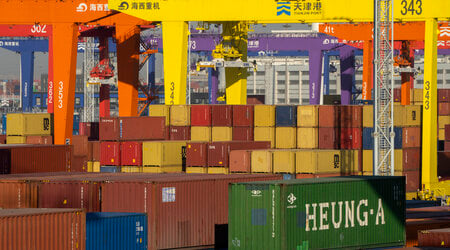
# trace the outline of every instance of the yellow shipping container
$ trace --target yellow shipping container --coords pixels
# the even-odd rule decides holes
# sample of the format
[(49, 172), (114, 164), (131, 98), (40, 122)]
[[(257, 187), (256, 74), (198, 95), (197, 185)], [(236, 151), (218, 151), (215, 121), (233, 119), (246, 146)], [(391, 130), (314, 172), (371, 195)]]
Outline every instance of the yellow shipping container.
[(93, 172), (93, 162), (92, 161), (88, 161), (87, 164), (87, 172)]
[(93, 162), (93, 172), (100, 172), (100, 162), (96, 161), (97, 162)]
[(166, 118), (166, 125), (167, 127), (170, 123), (170, 106), (166, 105), (149, 105), (149, 116), (154, 117), (160, 117), (162, 116)]
[(175, 126), (189, 126), (190, 124), (190, 106), (188, 105), (172, 105), (174, 106), (170, 106), (170, 125)]
[(187, 146), (185, 141), (150, 141), (148, 142), (143, 142), (143, 165), (146, 166), (171, 167), (175, 167), (182, 166), (182, 156), (181, 154), (183, 146)]
[(164, 167), (156, 166), (157, 167), (149, 166), (145, 166), (142, 168), (142, 172), (145, 173), (177, 173), (182, 172), (182, 166), (162, 166)]
[(254, 126), (257, 127), (271, 127), (275, 126), (275, 106), (271, 105), (255, 105), (254, 108)]
[(445, 129), (441, 129), (440, 127), (439, 131), (438, 138), (440, 140), (445, 140)]
[(404, 126), (405, 120), (405, 106), (399, 105), (401, 104), (395, 104), (394, 107), (394, 126), (400, 126), (398, 127)]
[(445, 129), (445, 125), (446, 125), (450, 124), (450, 116), (438, 116), (438, 119), (439, 129)]
[(295, 173), (295, 151), (289, 150), (278, 150), (272, 152), (273, 162), (273, 172), (276, 173)]
[(360, 157), (359, 150), (341, 150), (341, 165), (340, 163), (341, 169), (341, 173), (350, 174), (355, 174), (359, 172), (360, 172)]
[(318, 128), (309, 128), (304, 127), (300, 128), (297, 128), (297, 148), (304, 149), (314, 149), (318, 148)]
[(53, 123), (50, 114), (39, 113), (35, 114), (25, 113), (12, 113), (7, 115), (7, 127), (6, 135), (18, 135), (22, 136), (29, 135), (51, 135)]
[(121, 172), (126, 173), (139, 173), (143, 172), (143, 167), (137, 166), (122, 166), (121, 168)]
[(422, 103), (423, 101), (423, 89), (413, 89), (413, 91), (411, 91), (415, 94), (413, 94), (414, 98), (410, 100), (413, 101), (415, 103)]
[(297, 123), (298, 127), (318, 127), (318, 106), (316, 105), (301, 105), (303, 106), (298, 106), (297, 111)]
[(257, 172), (258, 173), (272, 173), (273, 169), (272, 160), (272, 152), (268, 150), (255, 150), (251, 152), (251, 172), (253, 173)]
[(232, 127), (212, 127), (212, 132), (211, 139), (213, 142), (220, 141), (232, 141)]
[[(362, 163), (362, 171), (364, 172), (368, 172), (372, 173), (369, 175), (372, 175), (373, 167), (373, 150), (363, 150)], [(395, 149), (394, 152), (394, 170), (397, 171), (403, 171), (403, 153), (402, 149)]]
[(409, 105), (405, 106), (405, 116), (404, 125), (407, 126), (420, 126), (421, 122), (421, 112), (422, 106), (416, 105)]
[(26, 144), (26, 136), (7, 136), (6, 141), (7, 144)]
[(255, 127), (254, 130), (254, 141), (270, 141), (271, 143), (271, 148), (274, 148), (275, 146), (275, 128), (273, 127)]
[(194, 126), (192, 126), (191, 129), (191, 141), (210, 142), (211, 140), (211, 127), (206, 127), (198, 126), (200, 127)]
[(208, 174), (227, 174), (229, 173), (229, 169), (226, 167), (209, 167), (207, 168)]
[(208, 173), (208, 168), (206, 167), (186, 167), (186, 173)]
[(296, 173), (311, 173), (315, 174), (328, 173), (341, 173), (341, 152), (338, 150), (304, 150), (296, 152)]
[(364, 105), (363, 108), (363, 116), (362, 114), (363, 122), (363, 127), (373, 127), (373, 105)]
[(275, 139), (276, 137), (275, 144), (275, 148), (280, 149), (292, 149), (296, 148), (297, 144), (296, 143), (296, 136), (297, 132), (295, 127), (276, 127), (275, 132)]

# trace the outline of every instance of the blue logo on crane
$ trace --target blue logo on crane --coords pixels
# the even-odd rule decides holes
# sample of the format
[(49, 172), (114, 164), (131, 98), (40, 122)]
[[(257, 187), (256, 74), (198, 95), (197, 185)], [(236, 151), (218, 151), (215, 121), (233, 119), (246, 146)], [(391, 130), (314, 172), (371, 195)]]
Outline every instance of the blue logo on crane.
[(282, 14), (290, 16), (291, 14), (291, 9), (290, 2), (277, 2), (277, 16), (284, 15)]

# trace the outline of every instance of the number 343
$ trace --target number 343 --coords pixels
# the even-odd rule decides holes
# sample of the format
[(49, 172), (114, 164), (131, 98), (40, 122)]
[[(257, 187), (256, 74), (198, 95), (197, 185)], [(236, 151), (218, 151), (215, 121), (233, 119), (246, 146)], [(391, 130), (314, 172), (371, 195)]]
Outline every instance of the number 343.
[(408, 14), (412, 15), (416, 14), (417, 15), (421, 15), (422, 13), (422, 0), (402, 0), (401, 3), (401, 13), (402, 15), (406, 15)]

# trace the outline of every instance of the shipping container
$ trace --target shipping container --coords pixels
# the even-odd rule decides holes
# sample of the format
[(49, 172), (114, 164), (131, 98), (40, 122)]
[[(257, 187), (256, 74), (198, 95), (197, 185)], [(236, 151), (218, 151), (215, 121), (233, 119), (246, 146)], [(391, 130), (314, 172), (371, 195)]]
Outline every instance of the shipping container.
[(165, 117), (165, 125), (168, 126), (170, 125), (170, 106), (168, 105), (153, 105), (153, 104), (149, 106), (149, 116), (154, 117)]
[(271, 105), (255, 105), (254, 108), (254, 123), (255, 127), (274, 127), (275, 125), (275, 106)]
[[(362, 169), (363, 173), (367, 173), (367, 175), (373, 175), (373, 150), (363, 150), (362, 153)], [(403, 170), (403, 150), (401, 149), (394, 149), (394, 170), (402, 172)]]
[(190, 124), (190, 106), (188, 105), (174, 105), (170, 106), (170, 125), (173, 126), (189, 126)]
[(361, 128), (341, 128), (340, 133), (341, 135), (340, 140), (340, 148), (343, 149), (361, 149), (362, 147), (362, 133)]
[(251, 153), (251, 172), (254, 173), (273, 173), (273, 169), (272, 152), (268, 150), (253, 150)]
[(339, 149), (340, 147), (340, 130), (339, 128), (327, 127), (319, 127), (318, 132), (318, 147), (321, 149)]
[(397, 127), (402, 127), (405, 125), (406, 119), (406, 107), (402, 105), (398, 104), (395, 104), (394, 107), (394, 126)]
[(399, 88), (395, 88), (394, 90), (393, 88), (394, 96), (394, 102), (401, 102), (401, 89)]
[(12, 174), (21, 173), (55, 172), (70, 172), (72, 164), (71, 162), (72, 158), (72, 146), (68, 145), (0, 145), (0, 156), (6, 156), (6, 161), (0, 161), (0, 164), (6, 164), (1, 166), (0, 167), (0, 171), (5, 172), (5, 171)]
[(88, 140), (93, 141), (99, 140), (99, 122), (80, 122), (79, 125), (79, 135), (84, 135), (88, 136)]
[(450, 102), (450, 89), (439, 89), (437, 90), (438, 94), (438, 102)]
[(186, 147), (186, 141), (156, 141), (152, 142), (143, 142), (143, 166), (164, 167), (175, 167), (182, 166), (182, 157), (183, 147)]
[(450, 125), (450, 116), (438, 116), (438, 121), (439, 129), (445, 129), (445, 125)]
[(166, 135), (165, 117), (120, 117), (118, 118), (100, 118), (100, 140), (105, 141), (130, 140), (152, 140), (165, 139)]
[(438, 115), (443, 116), (449, 116), (450, 114), (450, 103), (438, 103)]
[(233, 133), (232, 140), (235, 141), (253, 141), (254, 135), (253, 127), (233, 127), (232, 132)]
[(405, 148), (401, 151), (403, 151), (403, 157), (402, 170), (405, 171), (410, 171), (419, 170), (421, 166), (421, 148)]
[(297, 148), (304, 149), (313, 149), (318, 148), (319, 144), (318, 143), (318, 136), (319, 130), (318, 128), (308, 127), (301, 127), (297, 128)]
[(208, 167), (191, 167), (187, 166), (185, 172), (189, 174), (204, 174), (208, 173)]
[(7, 136), (6, 141), (7, 144), (26, 144), (26, 136)]
[(147, 249), (148, 240), (148, 234), (147, 215), (142, 213), (86, 213), (86, 250), (121, 250), (125, 249), (142, 250)]
[(6, 137), (8, 136), (4, 135), (0, 135), (0, 144), (6, 144)]
[(395, 176), (405, 176), (406, 182), (406, 192), (415, 192), (419, 191), (421, 186), (420, 183), (420, 171), (418, 170), (414, 170), (416, 171), (411, 171), (395, 172)]
[(7, 121), (6, 134), (9, 135), (23, 136), (30, 135), (51, 135), (53, 130), (53, 122), (51, 114), (41, 113), (8, 113), (7, 116)]
[(101, 142), (101, 157), (100, 162), (102, 166), (120, 166), (121, 164), (121, 155), (120, 142)]
[(203, 141), (207, 142), (211, 141), (211, 134), (212, 132), (211, 127), (196, 126), (192, 126), (191, 129), (191, 141)]
[(363, 108), (363, 127), (373, 127), (373, 119), (374, 121), (373, 112), (373, 105), (364, 105)]
[(0, 208), (4, 209), (23, 208), (38, 208), (38, 194), (39, 184), (35, 182), (32, 182), (24, 180), (10, 180), (6, 179), (0, 181)]
[(445, 140), (445, 129), (438, 129), (438, 140), (441, 141)]
[(100, 166), (100, 172), (103, 173), (119, 173), (121, 172), (121, 168), (118, 166)]
[(405, 116), (406, 114), (405, 121), (405, 126), (420, 126), (422, 122), (421, 116), (422, 110), (422, 106), (420, 105), (409, 105), (405, 106)]
[(190, 113), (191, 117), (190, 116), (191, 122), (191, 126), (211, 126), (211, 106), (207, 105), (191, 105), (191, 109)]
[(294, 174), (296, 170), (295, 151), (289, 150), (274, 150), (276, 151), (272, 151), (273, 165), (273, 173), (287, 173)]
[(120, 170), (121, 170), (122, 173), (142, 173), (144, 167), (140, 166), (121, 166)]
[(309, 179), (274, 181), (232, 184), (230, 188), (229, 221), (229, 249), (321, 249), (344, 248), (369, 248), (395, 246), (401, 246), (405, 244), (405, 181), (403, 177), (333, 177)]
[(87, 156), (88, 154), (88, 136), (84, 135), (73, 135), (72, 139), (73, 151), (73, 155), (76, 156)]
[(143, 165), (142, 160), (142, 142), (122, 142), (121, 145), (121, 165), (128, 166), (141, 166)]
[(275, 128), (273, 127), (255, 127), (254, 130), (254, 141), (269, 141), (271, 144), (271, 148), (274, 148), (275, 146)]
[(229, 167), (229, 152), (233, 150), (256, 149), (270, 149), (270, 142), (253, 142), (235, 141), (232, 142), (213, 142), (208, 144), (207, 159), (208, 157), (208, 167)]
[(232, 106), (228, 105), (212, 105), (211, 108), (212, 126), (228, 127), (232, 127), (233, 121), (232, 123), (233, 116), (232, 112), (233, 110)]
[(329, 105), (323, 105), (319, 106), (319, 127), (325, 128), (323, 127), (331, 128), (340, 126), (340, 110), (339, 106)]
[(297, 109), (297, 126), (300, 127), (318, 127), (319, 121), (319, 114), (318, 107), (320, 106), (314, 105), (299, 105)]
[(448, 151), (446, 152), (438, 152), (438, 176), (444, 177), (450, 177), (450, 149), (445, 151)]
[(275, 130), (275, 148), (280, 149), (293, 149), (297, 147), (296, 134), (297, 136), (297, 129), (294, 127), (276, 127)]
[(213, 142), (222, 141), (232, 141), (233, 132), (233, 128), (231, 127), (212, 127), (212, 134), (211, 139)]
[(99, 163), (101, 156), (101, 145), (100, 141), (92, 141), (92, 160), (94, 161), (98, 161)]
[(357, 173), (360, 169), (359, 156), (358, 151), (352, 150), (301, 150), (296, 152), (296, 173), (310, 173), (314, 174), (333, 173)]
[(191, 127), (187, 126), (171, 126), (170, 129), (170, 140), (190, 140), (191, 134)]
[(275, 123), (277, 127), (296, 127), (297, 125), (297, 106), (287, 105), (279, 105), (275, 107), (276, 119)]
[(450, 151), (450, 141), (445, 141), (444, 143), (444, 147), (445, 151)]
[(86, 172), (88, 171), (88, 167), (87, 164), (88, 160), (87, 156), (75, 156), (75, 155), (72, 157), (71, 172)]
[(450, 219), (449, 215), (444, 217), (430, 218), (406, 219), (406, 236), (407, 240), (406, 245), (408, 247), (418, 246), (418, 232), (425, 230), (445, 228), (449, 228), (450, 226)]
[(229, 161), (229, 171), (232, 173), (250, 173), (251, 169), (251, 151), (249, 150), (233, 150), (230, 152)]
[(85, 250), (85, 213), (80, 209), (49, 209), (35, 208), (33, 209), (0, 209), (0, 246), (4, 249), (31, 249), (35, 250), (72, 249)]
[(187, 143), (186, 150), (186, 166), (191, 167), (207, 167), (208, 165), (207, 150), (208, 152), (208, 143), (204, 142), (189, 142), (191, 143)]
[(418, 234), (418, 246), (421, 247), (427, 247), (446, 248), (450, 248), (450, 228), (445, 228), (441, 229), (434, 229), (419, 231)]
[[(374, 148), (374, 137), (373, 139), (374, 128), (370, 127), (364, 128), (363, 127), (362, 141), (363, 145), (363, 149), (368, 150), (370, 150)], [(403, 128), (401, 127), (394, 127), (395, 136), (394, 139), (394, 148), (396, 149), (400, 149), (404, 146), (402, 146), (403, 142)]]
[(414, 97), (412, 101), (415, 102), (422, 102), (423, 100), (423, 89), (419, 89), (415, 88), (417, 89), (412, 89), (413, 95)]
[(254, 123), (254, 106), (252, 105), (233, 105), (233, 111), (232, 109), (233, 117), (233, 127), (253, 127)]
[(351, 105), (347, 105), (345, 106), (340, 106), (341, 122), (340, 126), (344, 128), (360, 128), (362, 125), (362, 106)]
[(53, 144), (53, 137), (51, 136), (26, 136), (26, 144), (34, 144), (45, 145), (49, 145)]
[(403, 141), (402, 146), (404, 148), (413, 148), (420, 147), (421, 145), (421, 128), (419, 127), (404, 127), (402, 130), (402, 137)]

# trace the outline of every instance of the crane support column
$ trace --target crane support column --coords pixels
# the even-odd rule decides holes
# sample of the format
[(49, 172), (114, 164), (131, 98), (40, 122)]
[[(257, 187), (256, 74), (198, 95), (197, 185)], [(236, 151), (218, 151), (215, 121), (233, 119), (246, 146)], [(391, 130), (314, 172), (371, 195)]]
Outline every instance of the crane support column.
[(26, 49), (26, 50), (20, 52), (21, 58), (21, 81), (22, 91), (21, 95), (22, 101), (22, 112), (31, 112), (33, 105), (33, 91), (34, 69), (34, 52)]
[(372, 40), (366, 40), (365, 42), (364, 40), (363, 51), (363, 72), (362, 93), (362, 99), (365, 100), (370, 100), (372, 99), (373, 79), (373, 59), (372, 46), (373, 48)]
[(54, 113), (54, 92), (53, 90), (54, 86), (53, 82), (54, 77), (53, 70), (53, 60), (54, 62), (53, 53), (53, 36), (49, 36), (48, 39), (48, 49), (49, 47), (48, 54), (48, 75), (47, 102), (47, 113)]
[[(414, 79), (413, 77), (414, 75), (413, 73), (405, 72), (401, 72), (401, 104), (404, 105), (410, 105), (411, 99), (410, 101), (411, 91), (411, 86)], [(400, 52), (399, 58), (401, 58), (406, 62), (407, 62), (409, 67), (413, 67), (414, 61), (414, 56), (411, 57), (411, 50), (410, 41), (402, 41), (402, 46)]]
[[(219, 81), (218, 83), (219, 72), (217, 69), (209, 68), (208, 71), (208, 84), (209, 100), (209, 104), (217, 104), (217, 97), (218, 87)], [(207, 59), (211, 61), (213, 59), (211, 55), (209, 55)]]
[(139, 59), (140, 31), (139, 27), (132, 25), (117, 25), (116, 28), (117, 50), (118, 83), (119, 111), (119, 116), (137, 116), (138, 108), (138, 93)]
[[(310, 74), (309, 83), (310, 89), (309, 94), (310, 104), (315, 105), (321, 104), (320, 103), (321, 80), (322, 70), (322, 52), (323, 51), (315, 49), (317, 50), (309, 50), (309, 70)], [(286, 82), (286, 87), (290, 84)]]
[(54, 126), (55, 144), (71, 144), (73, 125), (74, 103), (75, 94), (76, 76), (77, 37), (78, 25), (71, 23), (57, 23), (53, 25), (53, 62), (56, 69), (54, 72), (54, 97), (55, 102), (54, 109)]
[(186, 88), (187, 66), (188, 27), (188, 22), (162, 22), (163, 43), (164, 53), (163, 51), (164, 71), (164, 80), (165, 102), (166, 105), (179, 105), (186, 104)]
[(438, 182), (437, 173), (437, 145), (436, 141), (437, 135), (437, 36), (438, 28), (436, 19), (428, 19), (425, 23), (425, 53), (424, 58), (425, 62), (424, 75), (423, 108), (423, 123), (422, 132), (423, 136), (422, 143), (422, 180), (423, 190), (430, 189), (430, 186)]
[(340, 51), (341, 86), (341, 105), (350, 105), (352, 101), (353, 76), (355, 71), (355, 64), (354, 49), (349, 46), (344, 46)]
[(329, 95), (329, 77), (330, 57), (329, 52), (324, 52), (323, 55), (323, 65), (324, 63), (323, 70), (323, 86), (324, 84), (323, 90), (323, 94), (325, 95)]

